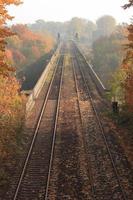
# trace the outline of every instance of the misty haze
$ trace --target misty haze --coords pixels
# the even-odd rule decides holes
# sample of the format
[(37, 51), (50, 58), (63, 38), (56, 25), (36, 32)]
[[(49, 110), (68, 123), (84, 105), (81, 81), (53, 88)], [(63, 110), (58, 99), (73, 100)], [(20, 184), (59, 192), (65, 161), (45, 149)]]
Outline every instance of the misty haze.
[(131, 200), (133, 192), (133, 174), (132, 170), (133, 164), (133, 76), (133, 0), (115, 0), (109, 1), (103, 0), (99, 1), (79, 0), (54, 0), (40, 0), (36, 1), (30, 0), (0, 0), (0, 200), (101, 200)]

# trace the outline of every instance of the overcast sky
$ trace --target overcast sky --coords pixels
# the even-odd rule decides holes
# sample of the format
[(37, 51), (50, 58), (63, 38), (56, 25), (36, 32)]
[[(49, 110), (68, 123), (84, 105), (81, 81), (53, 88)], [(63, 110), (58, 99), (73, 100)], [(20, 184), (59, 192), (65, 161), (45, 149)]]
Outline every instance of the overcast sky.
[(17, 7), (15, 6), (10, 6), (9, 10), (11, 15), (16, 16), (12, 23), (32, 23), (39, 19), (42, 19), (46, 21), (67, 21), (71, 19), (73, 17), (78, 17), (85, 18), (91, 20), (95, 22), (99, 17), (106, 14), (111, 15), (115, 17), (118, 23), (125, 22), (130, 22), (130, 19), (133, 14), (133, 9), (131, 8), (125, 11), (120, 7), (124, 5), (124, 4), (128, 2), (128, 0), (23, 0), (23, 4)]

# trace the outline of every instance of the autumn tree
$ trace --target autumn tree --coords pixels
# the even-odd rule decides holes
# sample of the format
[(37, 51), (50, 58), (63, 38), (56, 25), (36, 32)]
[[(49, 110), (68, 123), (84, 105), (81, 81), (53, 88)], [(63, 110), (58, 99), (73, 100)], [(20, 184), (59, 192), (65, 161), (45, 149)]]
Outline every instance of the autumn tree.
[(30, 28), (26, 25), (18, 24), (13, 26), (12, 25), (11, 30), (17, 34), (7, 39), (8, 44), (7, 47), (7, 55), (9, 60), (11, 57), (9, 53), (10, 52), (12, 52), (12, 60), (16, 68), (21, 70), (22, 66), (26, 66), (32, 63), (45, 54), (51, 51), (52, 48), (53, 50), (54, 44), (54, 39), (51, 35), (47, 33), (35, 32), (29, 29)]
[[(17, 0), (0, 0), (0, 184), (1, 186), (5, 183), (5, 174), (10, 175), (7, 173), (11, 170), (9, 169), (12, 164), (14, 160), (14, 158), (19, 149), (20, 141), (20, 131), (24, 120), (25, 112), (25, 99), (20, 93), (20, 85), (12, 72), (14, 70), (7, 61), (5, 52), (7, 43), (6, 42), (6, 38), (13, 35), (13, 34), (10, 29), (6, 27), (6, 21), (11, 19), (14, 18), (9, 15), (7, 10), (7, 6), (14, 4), (15, 5), (19, 5), (21, 1)], [(11, 59), (12, 57), (12, 53), (8, 51), (8, 54)]]
[(5, 50), (6, 44), (5, 39), (13, 34), (10, 30), (10, 29), (5, 26), (7, 20), (11, 20), (13, 17), (9, 15), (7, 10), (7, 6), (14, 4), (15, 5), (19, 5), (21, 3), (20, 0), (0, 0), (0, 74), (6, 75), (10, 74), (8, 73), (13, 70), (7, 63), (5, 57)]
[[(124, 83), (125, 91), (125, 96), (126, 102), (130, 109), (133, 109), (133, 23), (131, 23), (128, 27), (129, 35), (128, 33), (128, 38), (129, 42), (126, 46), (127, 48), (127, 53), (125, 59), (124, 58), (122, 66), (126, 73), (126, 78)], [(131, 8), (129, 7), (133, 6), (133, 0), (129, 0), (127, 4), (124, 5), (124, 9)]]

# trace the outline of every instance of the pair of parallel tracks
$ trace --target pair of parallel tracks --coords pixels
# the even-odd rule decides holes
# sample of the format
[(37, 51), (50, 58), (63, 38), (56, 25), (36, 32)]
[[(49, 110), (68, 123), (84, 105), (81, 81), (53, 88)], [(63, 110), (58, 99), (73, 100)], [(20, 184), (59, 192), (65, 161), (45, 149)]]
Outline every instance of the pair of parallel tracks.
[[(13, 200), (26, 199), (38, 199), (38, 194), (37, 194), (33, 192), (33, 196), (29, 192), (27, 188), (24, 188), (22, 191), (23, 183), (26, 176), (28, 180), (28, 169), (30, 165), (32, 165), (32, 154), (36, 154), (34, 149), (37, 142), (38, 134), (43, 118), (52, 89), (53, 84), (56, 76), (59, 71), (58, 89), (56, 93), (56, 105), (55, 112), (52, 125), (53, 125), (52, 129), (52, 135), (49, 143), (47, 144), (51, 147), (49, 147), (49, 152), (45, 152), (45, 154), (48, 153), (47, 160), (48, 167), (46, 172), (45, 173), (45, 180), (43, 189), (42, 193), (39, 199), (43, 199), (47, 200), (48, 198), (49, 187), (51, 174), (51, 170), (54, 157), (54, 152), (56, 137), (56, 133), (60, 106), (61, 90), (63, 79), (63, 72), (64, 66), (63, 62), (64, 56), (61, 56), (59, 62), (58, 62), (52, 77), (52, 79), (47, 92), (38, 120), (34, 133), (33, 137), (23, 168), (13, 199)], [(125, 192), (122, 186), (121, 181), (111, 154), (104, 132), (104, 130), (100, 121), (99, 116), (95, 107), (85, 76), (83, 71), (81, 67), (79, 65), (79, 69), (88, 94), (89, 99), (91, 102), (92, 108), (97, 121), (98, 126), (100, 127), (102, 136), (104, 140), (112, 165), (114, 172), (120, 188), (123, 198), (125, 200), (127, 199)], [(79, 114), (82, 121), (82, 116), (80, 108), (79, 97), (79, 91), (78, 87), (76, 71), (75, 72), (74, 62), (73, 65), (73, 73), (78, 102)], [(92, 185), (92, 192), (94, 195), (95, 191), (95, 190), (93, 186), (93, 178), (91, 175), (91, 170), (89, 170), (89, 173), (90, 181)], [(39, 167), (39, 162), (37, 168), (34, 165), (32, 174), (36, 173), (38, 174), (37, 170), (41, 170), (41, 164)], [(29, 182), (30, 188), (34, 187), (33, 183), (34, 184), (36, 188), (36, 183), (34, 183), (30, 179), (28, 182)], [(86, 155), (87, 153), (87, 148), (85, 146), (85, 151)], [(84, 142), (84, 145), (87, 146), (86, 142)], [(38, 159), (42, 159), (41, 155)], [(27, 196), (29, 198), (23, 198)], [(41, 172), (39, 175), (42, 176)], [(95, 199), (95, 194), (93, 198)], [(32, 166), (31, 167), (30, 171), (31, 169), (32, 171)], [(39, 186), (42, 188), (42, 185)]]

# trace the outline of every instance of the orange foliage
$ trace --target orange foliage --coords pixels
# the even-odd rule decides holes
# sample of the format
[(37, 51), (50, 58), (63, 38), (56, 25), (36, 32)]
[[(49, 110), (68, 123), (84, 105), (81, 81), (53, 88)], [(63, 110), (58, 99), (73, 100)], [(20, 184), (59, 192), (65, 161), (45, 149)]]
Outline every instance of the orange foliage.
[(14, 50), (16, 49), (12, 50), (13, 58), (14, 62), (19, 63), (21, 64), (25, 62), (26, 58), (19, 50)]
[(13, 17), (9, 15), (7, 10), (6, 7), (8, 5), (14, 4), (15, 5), (19, 5), (21, 3), (20, 0), (0, 0), (0, 12), (1, 16), (0, 21), (0, 26), (6, 23), (6, 20), (11, 20)]
[[(6, 49), (5, 53), (7, 60), (10, 64), (15, 65), (16, 63), (20, 65), (20, 64), (24, 64), (26, 60), (26, 58), (19, 50), (15, 49)], [(17, 69), (17, 66), (16, 67)]]
[(16, 25), (12, 26), (12, 31), (16, 33), (17, 33), (18, 37), (19, 35), (20, 40), (24, 41), (25, 42), (30, 41), (34, 41), (34, 43), (37, 42), (41, 42), (43, 44), (44, 50), (49, 51), (53, 46), (54, 41), (52, 37), (53, 36), (51, 36), (47, 34), (35, 33), (30, 30), (27, 26), (28, 25), (17, 24), (19, 25)]
[[(47, 53), (52, 49), (54, 45), (54, 41), (53, 37), (47, 34), (36, 33), (31, 31), (31, 30), (25, 25), (20, 24), (12, 26), (11, 30), (17, 34), (18, 35), (12, 36), (12, 37), (8, 39), (8, 49), (12, 51), (13, 55), (14, 64), (20, 67), (24, 65), (28, 65), (32, 63), (36, 60), (42, 56), (46, 53)], [(20, 57), (20, 60), (16, 58), (19, 53)]]
[(39, 58), (41, 55), (39, 48), (36, 46), (32, 46), (32, 51), (33, 55), (37, 58)]
[[(22, 119), (23, 119), (25, 110), (24, 107), (25, 102), (24, 97), (23, 97), (19, 94), (20, 86), (17, 80), (13, 77), (8, 77), (0, 76), (0, 161), (3, 159), (8, 157), (11, 153), (12, 151), (12, 154), (16, 145), (16, 141), (17, 129), (19, 129), (21, 127)], [(8, 147), (9, 143), (12, 147), (12, 149), (8, 149)]]
[[(13, 69), (7, 62), (7, 60), (6, 55), (9, 59), (13, 59), (13, 54), (10, 50), (6, 50), (6, 41), (5, 43), (6, 38), (12, 35), (14, 35), (13, 34), (10, 29), (5, 26), (6, 22), (6, 20), (11, 20), (12, 18), (8, 13), (6, 6), (12, 4), (16, 5), (20, 4), (20, 0), (0, 0), (0, 167), (2, 170), (6, 165), (4, 161), (13, 155), (18, 147), (17, 140), (17, 134), (20, 134), (20, 129), (22, 125), (22, 120), (24, 117), (25, 108), (24, 110), (25, 104), (24, 97), (21, 96), (19, 90), (20, 92), (20, 86), (18, 82), (11, 72), (13, 71)], [(2, 168), (2, 164), (4, 167)]]
[(13, 54), (11, 50), (7, 49), (6, 48), (5, 54), (8, 60), (12, 63), (13, 63)]
[(9, 76), (9, 72), (13, 70), (12, 67), (11, 67), (6, 63), (5, 54), (5, 47), (6, 45), (5, 38), (11, 36), (12, 34), (12, 33), (9, 28), (5, 27), (6, 21), (6, 20), (10, 20), (14, 17), (11, 17), (8, 13), (7, 8), (6, 10), (6, 6), (12, 4), (16, 5), (20, 4), (20, 0), (0, 0), (0, 75), (3, 74), (7, 76), (8, 74)]
[[(19, 97), (18, 92), (20, 90), (20, 86), (17, 80), (13, 77), (2, 77), (1, 75), (0, 80), (0, 89), (1, 87), (0, 94), (0, 115), (1, 117), (6, 115), (10, 117), (12, 117), (13, 111), (15, 114), (16, 110), (12, 108), (16, 105), (14, 104), (21, 101), (20, 95)], [(5, 111), (6, 108), (6, 113)]]
[(32, 41), (36, 40), (40, 40), (38, 35), (29, 30), (27, 26), (25, 25), (19, 24), (17, 25), (13, 25), (12, 27), (12, 31), (16, 33), (17, 33), (17, 34), (21, 40), (26, 41), (31, 40), (29, 41), (34, 40)]

